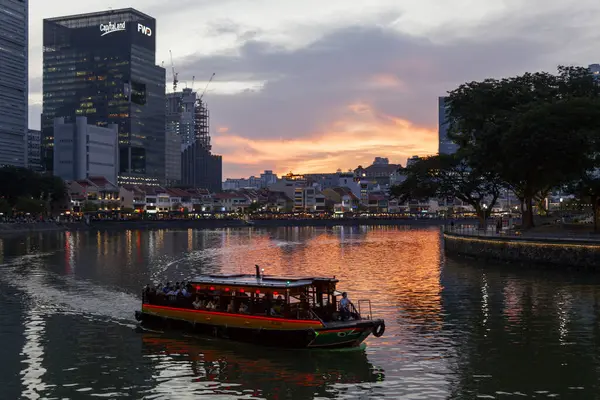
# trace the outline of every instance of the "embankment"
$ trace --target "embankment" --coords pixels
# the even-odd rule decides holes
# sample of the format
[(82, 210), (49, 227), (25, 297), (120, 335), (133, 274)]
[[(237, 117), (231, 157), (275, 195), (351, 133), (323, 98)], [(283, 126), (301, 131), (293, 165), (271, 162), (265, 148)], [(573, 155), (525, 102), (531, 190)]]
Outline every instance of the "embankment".
[(444, 252), (449, 255), (460, 255), (486, 259), (491, 259), (518, 263), (578, 267), (587, 269), (600, 270), (600, 240), (579, 238), (537, 237), (526, 237), (478, 236), (461, 233), (444, 232)]
[(444, 221), (437, 219), (424, 219), (420, 220), (400, 219), (282, 219), (254, 220), (249, 223), (239, 220), (232, 220), (217, 219), (213, 220), (179, 220), (157, 221), (98, 221), (92, 222), (90, 229), (102, 230), (134, 230), (139, 229), (143, 230), (158, 229), (201, 229), (234, 228), (253, 227), (258, 228), (281, 227), (322, 227), (345, 226), (386, 225), (393, 225), (397, 226), (404, 225), (429, 227), (427, 226), (438, 226), (443, 225)]
[[(207, 229), (252, 227), (259, 228), (282, 227), (323, 227), (346, 226), (366, 226), (370, 225), (430, 227), (443, 225), (446, 221), (442, 219), (349, 219), (283, 219), (255, 220), (249, 224), (241, 220), (211, 219), (194, 220), (128, 221), (92, 221), (89, 226), (82, 222), (70, 223), (0, 223), (0, 236), (23, 234), (34, 232), (57, 231), (98, 230), (101, 231), (142, 230), (169, 229)], [(469, 223), (469, 220), (464, 220), (457, 223)]]

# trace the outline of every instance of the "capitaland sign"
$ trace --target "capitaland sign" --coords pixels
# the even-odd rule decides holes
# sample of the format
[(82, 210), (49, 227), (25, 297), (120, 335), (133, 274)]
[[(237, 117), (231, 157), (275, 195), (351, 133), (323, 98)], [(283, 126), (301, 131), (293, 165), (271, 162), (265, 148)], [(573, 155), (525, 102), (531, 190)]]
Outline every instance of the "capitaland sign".
[(99, 28), (102, 33), (101, 37), (115, 32), (124, 31), (126, 30), (126, 22), (114, 23), (110, 22), (107, 24), (100, 24)]

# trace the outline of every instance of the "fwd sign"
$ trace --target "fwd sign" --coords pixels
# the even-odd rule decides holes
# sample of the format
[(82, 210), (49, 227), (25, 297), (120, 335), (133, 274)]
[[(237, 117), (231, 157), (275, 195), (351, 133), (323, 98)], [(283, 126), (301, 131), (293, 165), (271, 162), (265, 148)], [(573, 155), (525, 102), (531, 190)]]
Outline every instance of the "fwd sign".
[(150, 27), (143, 26), (143, 25), (138, 23), (138, 31), (147, 36), (152, 36), (152, 31)]

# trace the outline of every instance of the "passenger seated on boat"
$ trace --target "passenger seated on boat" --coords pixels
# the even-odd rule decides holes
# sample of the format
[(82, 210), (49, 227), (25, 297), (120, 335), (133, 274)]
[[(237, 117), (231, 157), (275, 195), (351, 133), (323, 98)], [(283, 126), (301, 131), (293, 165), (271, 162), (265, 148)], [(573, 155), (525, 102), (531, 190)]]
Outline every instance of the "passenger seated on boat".
[(247, 314), (249, 313), (248, 309), (248, 305), (245, 303), (241, 303), (240, 307), (239, 308), (238, 312), (243, 314)]
[(262, 299), (261, 303), (258, 306), (258, 310), (259, 310), (266, 315), (271, 315), (272, 313), (272, 296), (270, 293), (266, 293)]
[(192, 295), (192, 288), (190, 284), (188, 283), (182, 290), (182, 295), (187, 298), (190, 298)]
[(275, 302), (275, 303), (271, 309), (271, 315), (274, 316), (279, 316), (283, 315), (283, 297), (279, 294)]
[(207, 309), (212, 310), (216, 310), (217, 308), (216, 304), (212, 301), (214, 300), (209, 300), (208, 304), (206, 306)]
[(227, 312), (232, 313), (235, 311), (234, 303), (234, 299), (232, 298), (230, 302), (228, 303), (227, 308)]
[(200, 296), (196, 296), (196, 299), (192, 304), (196, 310), (200, 308), (202, 308), (204, 302), (201, 299), (200, 301)]
[(172, 288), (166, 293), (168, 294), (166, 294), (169, 301), (170, 302), (176, 302), (177, 300), (177, 295), (178, 293), (176, 289)]

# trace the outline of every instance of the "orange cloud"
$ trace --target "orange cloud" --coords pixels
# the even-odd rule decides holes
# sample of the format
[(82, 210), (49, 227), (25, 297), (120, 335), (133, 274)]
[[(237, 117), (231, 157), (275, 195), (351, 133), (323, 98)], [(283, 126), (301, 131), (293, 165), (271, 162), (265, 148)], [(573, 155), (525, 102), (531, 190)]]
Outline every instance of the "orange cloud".
[(405, 84), (395, 75), (391, 74), (387, 74), (379, 74), (372, 76), (369, 80), (369, 85), (375, 88), (394, 89), (405, 89)]
[(229, 128), (225, 126), (219, 126), (221, 127), (217, 127), (216, 131), (219, 133), (227, 133), (229, 130)]
[(333, 122), (319, 132), (310, 136), (291, 139), (249, 139), (233, 132), (224, 133), (213, 138), (213, 142), (218, 151), (224, 158), (224, 177), (242, 177), (257, 173), (265, 169), (271, 169), (280, 174), (292, 171), (299, 173), (333, 172), (339, 168), (345, 169), (354, 168), (360, 164), (369, 165), (376, 156), (389, 157), (391, 162), (405, 164), (407, 158), (414, 155), (427, 155), (436, 153), (438, 144), (437, 130), (416, 126), (408, 121), (388, 115), (378, 113), (367, 104), (359, 102), (348, 106), (350, 113), (342, 119)]

